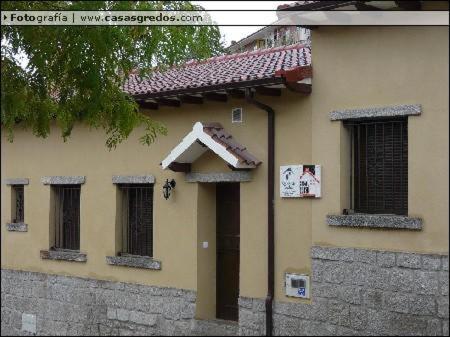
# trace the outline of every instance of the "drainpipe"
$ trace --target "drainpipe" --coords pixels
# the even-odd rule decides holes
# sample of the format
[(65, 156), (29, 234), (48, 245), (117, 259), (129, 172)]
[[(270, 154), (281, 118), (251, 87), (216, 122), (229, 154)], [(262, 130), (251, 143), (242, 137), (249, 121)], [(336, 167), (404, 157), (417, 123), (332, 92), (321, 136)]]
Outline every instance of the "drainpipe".
[(267, 111), (268, 125), (268, 182), (267, 180), (268, 194), (267, 204), (268, 210), (268, 261), (267, 296), (265, 301), (266, 317), (266, 336), (272, 336), (273, 330), (273, 311), (274, 289), (274, 247), (275, 243), (274, 238), (274, 201), (275, 163), (274, 159), (275, 149), (275, 121), (274, 110), (269, 106), (254, 99), (254, 93), (248, 88), (245, 92), (245, 96), (248, 103), (252, 104), (261, 109)]

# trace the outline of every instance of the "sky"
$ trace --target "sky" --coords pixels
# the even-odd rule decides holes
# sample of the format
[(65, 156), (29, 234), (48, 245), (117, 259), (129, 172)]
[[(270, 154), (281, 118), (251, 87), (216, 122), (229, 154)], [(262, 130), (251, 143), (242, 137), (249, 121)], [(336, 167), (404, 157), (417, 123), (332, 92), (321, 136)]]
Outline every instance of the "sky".
[[(270, 10), (275, 10), (280, 5), (293, 2), (294, 1), (283, 1), (192, 1), (192, 3), (200, 5), (207, 10), (232, 9), (246, 10), (248, 9), (255, 10), (259, 9)], [(243, 26), (237, 27), (221, 26), (220, 28), (222, 35), (224, 35), (225, 46), (229, 46), (233, 40), (238, 41), (262, 28), (262, 26)], [(252, 12), (251, 15), (240, 21), (246, 21), (250, 24), (257, 22), (265, 22), (269, 23), (277, 21), (276, 12)], [(232, 12), (211, 12), (210, 14), (213, 20), (220, 24), (226, 16), (229, 22), (236, 14)]]

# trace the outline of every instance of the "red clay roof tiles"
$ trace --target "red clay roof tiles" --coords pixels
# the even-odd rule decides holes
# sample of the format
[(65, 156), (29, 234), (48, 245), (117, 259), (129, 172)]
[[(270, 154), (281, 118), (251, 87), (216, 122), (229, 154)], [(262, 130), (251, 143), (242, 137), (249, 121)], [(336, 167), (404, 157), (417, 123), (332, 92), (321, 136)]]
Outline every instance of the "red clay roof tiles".
[(218, 143), (226, 147), (227, 151), (240, 159), (240, 161), (248, 165), (254, 165), (256, 168), (262, 162), (248, 152), (246, 147), (236, 142), (233, 138), (231, 134), (224, 130), (223, 126), (219, 123), (204, 123), (203, 128), (204, 132), (210, 136)]
[(192, 88), (206, 88), (216, 85), (224, 85), (262, 79), (268, 79), (280, 77), (284, 77), (284, 73), (279, 71), (306, 68), (310, 68), (311, 62), (311, 54), (310, 47), (300, 44), (293, 45), (236, 54), (220, 56), (201, 61), (191, 61), (179, 67), (174, 67), (166, 71), (152, 73), (148, 78), (141, 78), (136, 74), (132, 74), (123, 86), (123, 90), (131, 95), (152, 94), (162, 94)]

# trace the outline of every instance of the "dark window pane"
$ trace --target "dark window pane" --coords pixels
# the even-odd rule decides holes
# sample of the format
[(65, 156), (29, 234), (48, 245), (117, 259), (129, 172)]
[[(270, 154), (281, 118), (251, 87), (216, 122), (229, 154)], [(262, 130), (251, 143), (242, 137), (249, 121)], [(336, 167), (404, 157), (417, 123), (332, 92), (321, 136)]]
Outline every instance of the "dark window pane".
[(132, 184), (130, 185), (120, 185), (123, 200), (122, 205), (123, 239), (122, 252), (130, 254), (144, 256), (153, 256), (153, 185), (149, 184)]
[(80, 246), (80, 185), (62, 185), (54, 187), (55, 191), (55, 247), (58, 248), (74, 250), (79, 250)]
[(407, 215), (408, 207), (407, 201), (408, 191), (408, 132), (406, 118), (384, 121), (375, 121), (353, 122), (347, 124), (352, 130), (354, 159), (353, 157), (354, 195), (353, 205), (356, 212), (366, 213)]
[(13, 222), (17, 223), (20, 222), (24, 222), (24, 186), (20, 185), (17, 185), (12, 188), (14, 188), (15, 200), (15, 212)]

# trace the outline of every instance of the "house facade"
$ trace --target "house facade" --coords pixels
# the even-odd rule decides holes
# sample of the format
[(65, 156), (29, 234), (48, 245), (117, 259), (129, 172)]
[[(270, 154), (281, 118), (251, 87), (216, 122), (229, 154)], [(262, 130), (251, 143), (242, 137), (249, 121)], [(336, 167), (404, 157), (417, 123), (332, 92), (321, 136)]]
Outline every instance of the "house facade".
[[(214, 58), (143, 79), (133, 76), (124, 87), (149, 115), (168, 127), (168, 136), (160, 136), (149, 148), (138, 144), (139, 129), (113, 151), (106, 150), (104, 133), (77, 124), (68, 143), (62, 141), (56, 128), (47, 139), (38, 139), (18, 127), (13, 144), (8, 142), (2, 131), (1, 166), (1, 202), (2, 334), (110, 335), (141, 334), (183, 335), (216, 333), (234, 335), (367, 335), (448, 335), (448, 237), (449, 233), (448, 188), (449, 113), (448, 108), (448, 27), (320, 27), (312, 31), (313, 50), (300, 44)], [(281, 197), (281, 166), (320, 165), (320, 197)]]
[(310, 30), (304, 27), (290, 26), (267, 26), (248, 36), (238, 41), (232, 41), (230, 46), (226, 48), (229, 53), (234, 53), (258, 50), (259, 49), (265, 49), (298, 43), (306, 44), (310, 42)]

